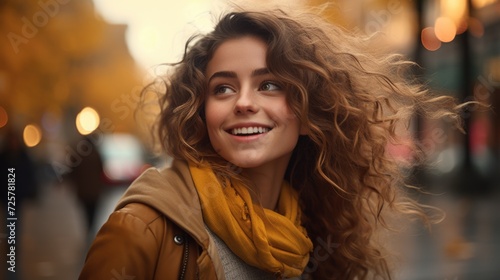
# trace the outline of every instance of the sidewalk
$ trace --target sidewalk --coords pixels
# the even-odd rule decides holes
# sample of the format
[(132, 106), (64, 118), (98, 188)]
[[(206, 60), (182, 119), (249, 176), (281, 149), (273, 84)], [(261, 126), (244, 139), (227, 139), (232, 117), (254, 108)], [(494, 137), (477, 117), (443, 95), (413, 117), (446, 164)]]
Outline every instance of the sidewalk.
[(8, 278), (6, 279), (31, 280), (48, 280), (77, 279), (77, 271), (80, 265), (82, 252), (84, 248), (85, 231), (83, 227), (80, 210), (76, 205), (76, 200), (71, 191), (63, 187), (54, 187), (44, 186), (40, 191), (38, 199), (34, 201), (27, 201), (23, 207), (23, 214), (19, 219), (22, 224), (21, 230), (16, 243), (22, 245), (16, 253), (18, 257), (16, 262), (17, 278)]
[(498, 194), (488, 198), (472, 200), (468, 209), (462, 217), (461, 213), (464, 208), (462, 202), (446, 195), (432, 197), (427, 203), (438, 207), (446, 212), (446, 219), (439, 224), (434, 225), (430, 231), (414, 223), (412, 227), (395, 239), (396, 250), (404, 260), (395, 279), (400, 280), (493, 280), (500, 279), (500, 269), (499, 265), (500, 255), (500, 198)]
[[(19, 257), (16, 265), (18, 269), (16, 280), (66, 280), (77, 279), (87, 250), (90, 236), (87, 236), (82, 210), (72, 190), (65, 185), (57, 186), (44, 186), (40, 191), (40, 195), (36, 201), (25, 203), (22, 219), (23, 226), (18, 238), (22, 245), (18, 253)], [(99, 228), (105, 222), (115, 203), (125, 189), (116, 187), (109, 189), (103, 197), (103, 203), (99, 206), (96, 221), (96, 228)], [(90, 235), (95, 235), (96, 229), (91, 229)], [(4, 279), (5, 275), (1, 274), (0, 279)]]

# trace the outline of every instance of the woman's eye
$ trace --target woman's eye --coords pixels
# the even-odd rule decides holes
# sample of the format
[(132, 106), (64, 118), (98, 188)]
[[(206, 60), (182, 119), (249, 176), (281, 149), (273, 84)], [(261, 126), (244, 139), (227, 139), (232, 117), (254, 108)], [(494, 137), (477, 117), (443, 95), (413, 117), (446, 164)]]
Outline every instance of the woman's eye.
[(232, 93), (235, 91), (230, 88), (231, 87), (225, 86), (219, 86), (217, 87), (216, 87), (214, 92), (216, 93), (214, 94), (221, 94)]
[(266, 82), (262, 84), (260, 90), (265, 91), (270, 91), (281, 90), (281, 88), (278, 84), (271, 82)]

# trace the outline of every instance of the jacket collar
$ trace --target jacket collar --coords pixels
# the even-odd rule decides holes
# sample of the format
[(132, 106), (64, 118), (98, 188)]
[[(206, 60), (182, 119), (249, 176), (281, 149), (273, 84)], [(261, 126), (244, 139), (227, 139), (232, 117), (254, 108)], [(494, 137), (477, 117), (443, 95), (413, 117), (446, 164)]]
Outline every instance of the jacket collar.
[(142, 203), (154, 208), (164, 215), (194, 238), (210, 256), (218, 276), (223, 280), (223, 271), (214, 241), (209, 235), (204, 224), (199, 197), (193, 182), (187, 162), (178, 160), (174, 160), (171, 166), (162, 170), (151, 168), (147, 170), (138, 178), (132, 183), (118, 203), (115, 210), (119, 209), (130, 203)]

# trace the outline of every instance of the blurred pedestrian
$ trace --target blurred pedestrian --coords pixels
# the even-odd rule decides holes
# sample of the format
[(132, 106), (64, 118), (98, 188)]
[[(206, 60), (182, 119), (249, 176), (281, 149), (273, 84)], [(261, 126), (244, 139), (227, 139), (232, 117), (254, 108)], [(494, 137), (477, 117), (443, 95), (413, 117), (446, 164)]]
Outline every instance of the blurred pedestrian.
[(104, 189), (103, 163), (101, 155), (95, 142), (96, 137), (86, 136), (73, 144), (73, 154), (68, 156), (72, 157), (71, 161), (76, 164), (67, 175), (67, 177), (72, 185), (74, 186), (76, 195), (84, 210), (85, 222), (85, 226), (90, 231), (94, 223), (96, 210), (99, 200)]

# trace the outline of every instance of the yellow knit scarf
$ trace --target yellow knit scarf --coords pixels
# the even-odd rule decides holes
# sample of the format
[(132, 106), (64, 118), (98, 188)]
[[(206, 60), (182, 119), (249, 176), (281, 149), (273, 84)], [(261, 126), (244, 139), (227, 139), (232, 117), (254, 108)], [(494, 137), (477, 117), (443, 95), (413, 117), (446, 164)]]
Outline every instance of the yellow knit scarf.
[(301, 275), (309, 259), (309, 254), (312, 249), (312, 242), (308, 237), (305, 229), (301, 225), (300, 217), (301, 213), (298, 203), (298, 195), (292, 187), (284, 181), (282, 186), (278, 204), (277, 212), (266, 209), (253, 202), (248, 189), (244, 185), (228, 182), (223, 188), (209, 166), (202, 166), (198, 167), (190, 164), (191, 174), (200, 199), (204, 221), (211, 230), (226, 243), (229, 248), (246, 263), (266, 271), (272, 272), (283, 277), (292, 277)]

